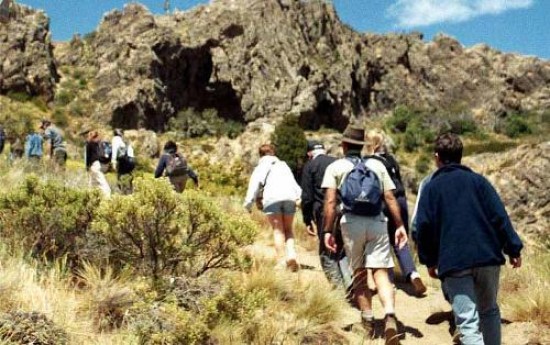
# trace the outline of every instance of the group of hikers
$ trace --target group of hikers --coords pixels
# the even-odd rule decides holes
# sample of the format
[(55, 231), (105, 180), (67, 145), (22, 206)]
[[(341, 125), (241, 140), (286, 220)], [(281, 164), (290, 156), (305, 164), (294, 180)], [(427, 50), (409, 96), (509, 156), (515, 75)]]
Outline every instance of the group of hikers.
[[(505, 264), (505, 253), (514, 268), (520, 267), (523, 244), (515, 231), (499, 196), (488, 180), (462, 164), (463, 144), (458, 135), (450, 133), (439, 135), (434, 143), (433, 154), (436, 170), (422, 180), (410, 223), (406, 193), (397, 160), (390, 152), (389, 138), (380, 130), (366, 132), (362, 127), (348, 126), (341, 137), (342, 158), (329, 157), (321, 141), (308, 140), (306, 151), (308, 160), (303, 168), (300, 184), (287, 164), (276, 156), (276, 148), (269, 143), (259, 147), (260, 159), (251, 176), (243, 206), (250, 211), (254, 205), (264, 212), (272, 229), (277, 261), (275, 269), (289, 269), (294, 272), (300, 269), (294, 236), (293, 223), (297, 207), (301, 207), (306, 231), (318, 238), (320, 263), (325, 276), (333, 287), (345, 289), (351, 304), (360, 311), (361, 324), (370, 336), (374, 335), (373, 295), (378, 294), (384, 310), (384, 335), (386, 344), (398, 344), (400, 335), (395, 310), (395, 281), (393, 253), (397, 259), (402, 276), (412, 287), (417, 296), (425, 295), (427, 289), (416, 268), (409, 243), (409, 222), (420, 262), (427, 267), (430, 277), (440, 279), (444, 297), (451, 305), (460, 342), (465, 345), (501, 345), (500, 313), (497, 300), (500, 266)], [(109, 169), (116, 171), (118, 187), (123, 194), (132, 193), (132, 173), (135, 167), (134, 150), (121, 129), (114, 129), (112, 140), (106, 140), (96, 130), (86, 131), (85, 162), (91, 187), (98, 188), (106, 196), (111, 196), (111, 188), (105, 176)], [(47, 142), (46, 151), (60, 171), (65, 169), (67, 151), (62, 131), (47, 120), (41, 120), (39, 131), (28, 134), (23, 153), (32, 161), (39, 161), (43, 154), (42, 143)], [(154, 173), (155, 179), (166, 175), (176, 192), (183, 193), (188, 177), (199, 187), (198, 177), (173, 141), (167, 141)], [(0, 126), (0, 154), (4, 148), (5, 132)], [(10, 157), (18, 146), (11, 142)]]
[[(392, 250), (397, 258), (402, 276), (411, 284), (417, 297), (424, 295), (427, 289), (416, 268), (409, 244), (409, 217), (406, 194), (397, 161), (389, 151), (389, 140), (382, 131), (372, 130), (365, 134), (364, 128), (349, 125), (342, 135), (341, 146), (344, 157), (339, 159), (327, 155), (324, 145), (318, 141), (310, 140), (307, 144), (308, 161), (303, 168), (300, 186), (286, 163), (276, 157), (275, 146), (268, 144), (259, 147), (260, 159), (252, 174), (243, 206), (250, 211), (254, 204), (264, 212), (272, 228), (277, 259), (276, 268), (297, 271), (300, 267), (295, 246), (293, 221), (297, 206), (301, 206), (304, 221), (308, 234), (318, 237), (320, 263), (328, 281), (336, 288), (345, 289), (353, 306), (359, 309), (362, 326), (371, 337), (375, 334), (372, 300), (374, 294), (378, 294), (384, 310), (384, 336), (386, 344), (399, 344), (400, 333), (395, 312), (395, 294)], [(440, 279), (445, 299), (451, 304), (458, 337), (463, 345), (501, 345), (500, 313), (497, 301), (500, 266), (505, 264), (505, 253), (514, 268), (520, 267), (522, 243), (512, 225), (499, 196), (487, 179), (461, 164), (464, 145), (457, 134), (447, 133), (437, 137), (433, 148), (434, 160), (437, 169), (422, 181), (411, 221), (413, 238), (416, 245), (420, 262), (426, 266), (430, 277)]]
[[(115, 171), (117, 176), (117, 188), (121, 194), (131, 194), (133, 190), (132, 182), (134, 178), (132, 174), (136, 165), (134, 150), (130, 142), (124, 138), (124, 131), (120, 129), (114, 129), (112, 138), (108, 140), (96, 130), (88, 130), (81, 133), (85, 138), (84, 160), (86, 169), (88, 173), (90, 187), (99, 189), (103, 195), (109, 197), (113, 192), (105, 174), (109, 171)], [(12, 162), (25, 156), (32, 165), (40, 164), (45, 152), (51, 158), (56, 172), (65, 171), (66, 163), (68, 155), (63, 131), (57, 127), (49, 120), (42, 119), (37, 131), (33, 131), (27, 135), (24, 144), (17, 137), (10, 141), (9, 161)], [(188, 164), (186, 159), (178, 150), (177, 144), (173, 141), (167, 141), (154, 173), (155, 178), (167, 177), (176, 192), (180, 193), (184, 191), (188, 176), (192, 179), (196, 187), (200, 186), (198, 176)], [(6, 134), (4, 128), (0, 125), (0, 153), (3, 152), (6, 140)], [(44, 151), (44, 143), (46, 143), (46, 148)]]
[[(26, 157), (31, 163), (36, 164), (40, 162), (45, 154), (52, 159), (56, 170), (61, 171), (65, 169), (65, 165), (67, 158), (66, 144), (63, 138), (63, 132), (48, 120), (42, 120), (37, 130), (31, 131), (26, 137), (23, 143), (20, 138), (13, 138), (10, 143), (10, 152), (8, 158), (10, 162)], [(0, 125), (0, 153), (3, 152), (7, 138), (4, 128)], [(46, 142), (46, 149), (42, 148)]]

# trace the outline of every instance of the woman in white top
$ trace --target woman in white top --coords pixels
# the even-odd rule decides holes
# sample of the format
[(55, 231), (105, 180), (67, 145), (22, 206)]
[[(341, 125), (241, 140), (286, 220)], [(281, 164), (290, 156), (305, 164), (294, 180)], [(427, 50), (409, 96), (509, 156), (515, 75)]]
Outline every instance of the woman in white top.
[(111, 166), (117, 173), (117, 186), (122, 194), (131, 194), (133, 190), (133, 177), (132, 172), (135, 167), (134, 154), (132, 146), (124, 142), (123, 135), (123, 129), (114, 129), (113, 136), (111, 143), (112, 152), (111, 159)]
[(254, 170), (250, 179), (247, 192), (244, 203), (244, 207), (250, 211), (254, 202), (261, 192), (263, 186), (262, 202), (263, 206), (262, 210), (266, 215), (269, 222), (274, 232), (274, 242), (279, 268), (285, 265), (293, 271), (296, 271), (299, 267), (297, 261), (294, 241), (293, 226), (293, 221), (296, 210), (296, 203), (299, 199), (301, 195), (301, 189), (287, 164), (276, 157), (274, 145), (264, 144), (259, 149), (260, 160)]

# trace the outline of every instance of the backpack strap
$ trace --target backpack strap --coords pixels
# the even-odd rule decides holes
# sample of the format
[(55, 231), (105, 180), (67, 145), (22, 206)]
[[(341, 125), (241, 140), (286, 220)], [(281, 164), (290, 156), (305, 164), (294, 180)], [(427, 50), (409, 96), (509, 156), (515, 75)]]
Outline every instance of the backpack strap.
[(263, 184), (260, 185), (263, 187), (266, 185), (267, 179), (271, 171), (271, 170), (277, 161), (273, 161), (271, 164), (271, 166), (269, 168), (265, 178)]

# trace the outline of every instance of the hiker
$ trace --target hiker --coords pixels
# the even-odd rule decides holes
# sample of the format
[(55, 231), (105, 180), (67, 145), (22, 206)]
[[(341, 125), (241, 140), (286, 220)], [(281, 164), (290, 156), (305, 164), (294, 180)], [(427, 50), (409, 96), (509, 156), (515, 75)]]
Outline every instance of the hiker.
[(434, 155), (438, 169), (424, 189), (420, 198), (417, 217), (419, 261), (427, 266), (430, 276), (441, 280), (443, 289), (450, 300), (461, 343), (465, 345), (483, 344), (488, 345), (501, 344), (501, 321), (499, 307), (497, 302), (500, 268), (506, 261), (503, 253), (509, 256), (511, 265), (515, 268), (521, 267), (521, 251), (524, 246), (514, 229), (503, 204), (499, 196), (487, 179), (461, 164), (463, 145), (457, 134), (442, 134), (435, 140)]
[(164, 152), (159, 161), (154, 174), (155, 178), (160, 178), (165, 174), (177, 193), (181, 193), (185, 190), (187, 179), (188, 177), (192, 179), (195, 185), (195, 188), (199, 188), (199, 183), (198, 176), (188, 164), (184, 156), (178, 152), (177, 144), (173, 141), (167, 141), (164, 146)]
[(5, 146), (6, 136), (4, 128), (1, 124), (0, 127), (0, 155), (3, 151)]
[(33, 132), (26, 136), (25, 147), (25, 155), (29, 161), (33, 164), (39, 164), (43, 154), (43, 140), (42, 135), (36, 132)]
[[(396, 187), (393, 192), (399, 206), (401, 218), (408, 236), (408, 209), (406, 193), (401, 177), (399, 164), (393, 155), (389, 154), (388, 143), (388, 139), (382, 131), (376, 130), (372, 130), (367, 133), (366, 140), (366, 152), (368, 156), (376, 159), (383, 163)], [(384, 207), (384, 213), (389, 219), (388, 224), (388, 230), (389, 240), (399, 264), (401, 272), (404, 278), (413, 285), (416, 296), (422, 296), (427, 290), (419, 274), (416, 269), (414, 261), (412, 257), (409, 245), (405, 244), (402, 248), (399, 248), (394, 241), (396, 228), (395, 223), (387, 207)], [(393, 270), (390, 270), (390, 277), (393, 278)]]
[(64, 171), (66, 163), (67, 157), (66, 145), (63, 138), (63, 134), (61, 130), (54, 125), (49, 120), (43, 119), (41, 122), (40, 129), (44, 130), (44, 137), (47, 143), (47, 147), (46, 151), (49, 156), (53, 161), (57, 170)]
[(114, 129), (111, 145), (112, 150), (111, 165), (112, 169), (117, 172), (117, 185), (121, 193), (126, 195), (132, 193), (133, 189), (132, 182), (133, 184), (133, 177), (132, 172), (135, 167), (135, 161), (133, 148), (131, 144), (124, 141), (122, 129)]
[(293, 230), (293, 222), (297, 202), (300, 198), (302, 191), (295, 179), (291, 170), (285, 162), (276, 157), (275, 147), (270, 144), (260, 145), (259, 152), (260, 159), (251, 176), (243, 206), (250, 212), (254, 202), (264, 212), (273, 230), (274, 243), (277, 259), (276, 269), (288, 268), (292, 271), (297, 271), (299, 267), (297, 260)]
[(91, 187), (100, 189), (104, 196), (109, 197), (111, 194), (111, 188), (104, 174), (109, 170), (109, 162), (102, 159), (103, 154), (100, 146), (102, 142), (99, 132), (94, 130), (87, 133), (87, 137), (85, 151), (85, 161), (86, 167), (89, 173), (89, 182)]
[[(325, 275), (329, 281), (334, 287), (343, 286), (347, 291), (351, 286), (351, 276), (347, 260), (343, 260), (345, 257), (345, 252), (342, 245), (336, 253), (333, 253), (325, 247), (323, 239), (323, 212), (324, 190), (321, 185), (327, 166), (337, 159), (327, 155), (323, 144), (314, 140), (307, 141), (307, 156), (308, 160), (305, 165), (302, 172), (301, 185), (302, 190), (301, 203), (304, 224), (308, 233), (312, 236), (317, 236), (319, 240), (319, 254), (321, 265)], [(341, 234), (337, 231), (339, 241), (341, 244)]]
[(16, 159), (20, 159), (23, 157), (24, 153), (24, 145), (22, 141), (19, 137), (11, 137), (9, 141), (10, 143), (10, 153), (8, 159), (10, 163), (13, 163)]
[[(407, 242), (407, 235), (400, 216), (399, 206), (393, 193), (395, 186), (384, 166), (380, 161), (373, 159), (361, 160), (361, 154), (364, 144), (364, 129), (348, 126), (342, 135), (341, 144), (345, 157), (337, 160), (327, 167), (321, 187), (326, 189), (323, 227), (325, 246), (334, 252), (338, 249), (333, 234), (339, 196), (342, 202), (343, 214), (340, 223), (346, 253), (353, 271), (353, 290), (355, 302), (361, 312), (361, 320), (368, 334), (372, 337), (374, 330), (374, 317), (372, 307), (372, 293), (367, 285), (368, 269), (372, 269), (374, 281), (381, 301), (385, 311), (385, 325), (384, 329), (386, 344), (398, 344), (397, 327), (394, 302), (394, 287), (389, 277), (388, 270), (394, 267), (387, 230), (386, 218), (382, 212), (381, 199), (377, 207), (368, 207), (372, 216), (362, 215), (349, 211), (346, 204), (345, 191), (348, 187), (348, 178), (355, 171), (364, 171), (369, 177), (373, 184), (378, 183), (371, 190), (378, 188), (378, 195), (371, 195), (384, 200), (396, 224), (395, 243), (401, 249)], [(365, 192), (361, 183), (361, 194)]]

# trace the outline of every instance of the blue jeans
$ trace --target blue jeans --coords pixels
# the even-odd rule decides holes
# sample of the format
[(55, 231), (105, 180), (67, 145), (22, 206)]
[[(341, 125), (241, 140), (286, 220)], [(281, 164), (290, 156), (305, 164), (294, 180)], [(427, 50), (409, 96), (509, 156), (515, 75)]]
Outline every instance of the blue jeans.
[(497, 304), (497, 296), (499, 281), (500, 266), (488, 266), (470, 269), (458, 272), (444, 278), (442, 284), (444, 292), (448, 295), (451, 303), (457, 328), (461, 334), (460, 339), (463, 345), (501, 345), (501, 321), (499, 308)]

